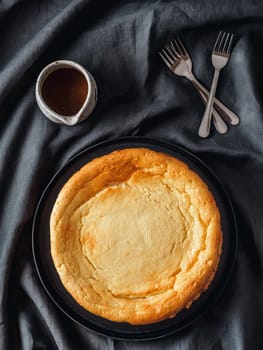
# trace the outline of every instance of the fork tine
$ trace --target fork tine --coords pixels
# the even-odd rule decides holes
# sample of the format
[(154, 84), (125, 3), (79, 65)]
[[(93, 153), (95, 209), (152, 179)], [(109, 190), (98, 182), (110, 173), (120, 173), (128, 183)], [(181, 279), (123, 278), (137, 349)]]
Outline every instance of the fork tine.
[(162, 49), (162, 52), (164, 56), (168, 61), (170, 64), (171, 66), (173, 64), (173, 60), (171, 58), (165, 50), (166, 49)]
[(176, 50), (172, 42), (169, 42), (167, 46), (170, 48), (174, 55), (178, 58), (180, 58), (180, 54)]
[(228, 46), (226, 52), (228, 54), (229, 54), (232, 47), (232, 43), (234, 35), (232, 33), (228, 44)]
[(179, 37), (177, 37), (177, 41), (179, 44), (182, 50), (184, 55), (188, 57), (189, 57), (189, 55), (185, 47)]
[(227, 55), (229, 55), (231, 48), (234, 34), (233, 36), (233, 34), (220, 31), (220, 32), (217, 38), (213, 51), (213, 53), (219, 53)]

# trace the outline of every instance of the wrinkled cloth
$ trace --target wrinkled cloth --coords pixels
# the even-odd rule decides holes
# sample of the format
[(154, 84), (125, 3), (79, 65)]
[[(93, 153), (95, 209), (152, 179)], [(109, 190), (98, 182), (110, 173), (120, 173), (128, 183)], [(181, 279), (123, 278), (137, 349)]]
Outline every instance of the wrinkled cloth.
[[(0, 176), (1, 191), (0, 232), (0, 349), (130, 349), (239, 350), (263, 348), (263, 282), (262, 275), (263, 253), (263, 188), (262, 184), (263, 164), (263, 54), (263, 2), (259, 0), (212, 0), (202, 1), (188, 0), (166, 1), (71, 1), (67, 0), (39, 1), (3, 0), (0, 4)], [(236, 261), (229, 283), (216, 305), (190, 327), (178, 333), (162, 339), (140, 342), (114, 340), (94, 333), (74, 323), (57, 308), (43, 289), (34, 266), (31, 244), (31, 232), (34, 213), (42, 192), (56, 171), (79, 151), (98, 142), (131, 135), (151, 137), (185, 147), (203, 160), (222, 182), (232, 200), (237, 218), (239, 243)], [(188, 80), (173, 75), (165, 66), (157, 52), (170, 39), (180, 36), (192, 57), (194, 73), (206, 86), (210, 86), (212, 77), (211, 51), (219, 29), (235, 33), (235, 42), (229, 63), (220, 76), (217, 95), (223, 102), (240, 116), (241, 123), (223, 136), (212, 130), (209, 139), (200, 139), (197, 134), (204, 107), (198, 95)], [(60, 59), (67, 59), (79, 62), (93, 74), (98, 86), (98, 103), (92, 115), (78, 126), (70, 127), (54, 124), (43, 116), (36, 103), (34, 89), (38, 74), (48, 63)]]

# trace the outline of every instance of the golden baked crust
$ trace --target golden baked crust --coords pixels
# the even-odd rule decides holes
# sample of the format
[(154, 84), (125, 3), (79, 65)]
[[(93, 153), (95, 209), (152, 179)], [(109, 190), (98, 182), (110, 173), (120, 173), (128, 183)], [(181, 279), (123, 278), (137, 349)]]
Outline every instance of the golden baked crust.
[(213, 278), (219, 262), (222, 244), (222, 237), (219, 212), (214, 199), (203, 180), (185, 164), (173, 157), (144, 148), (132, 148), (115, 151), (112, 153), (95, 159), (88, 163), (71, 177), (60, 192), (53, 208), (50, 221), (51, 253), (56, 269), (65, 288), (80, 305), (89, 311), (110, 320), (135, 324), (148, 324), (173, 316), (184, 308), (189, 308), (192, 303), (207, 288)]

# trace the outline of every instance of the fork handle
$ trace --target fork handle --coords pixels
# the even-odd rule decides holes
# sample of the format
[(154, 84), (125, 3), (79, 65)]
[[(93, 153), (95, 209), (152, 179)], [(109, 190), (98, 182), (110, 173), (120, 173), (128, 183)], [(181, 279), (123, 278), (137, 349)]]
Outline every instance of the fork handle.
[[(212, 119), (215, 127), (218, 133), (223, 134), (224, 134), (228, 131), (228, 127), (227, 125), (215, 109), (213, 107), (212, 114)], [(193, 84), (198, 92), (204, 105), (206, 106), (207, 105), (208, 97), (209, 96), (205, 95), (203, 91), (198, 88), (198, 87), (193, 80)]]
[[(238, 125), (240, 121), (240, 119), (238, 115), (237, 115), (227, 107), (219, 100), (215, 97), (214, 99), (214, 103), (219, 112), (228, 119), (231, 125)], [(202, 91), (207, 97), (208, 99), (209, 93), (209, 92), (195, 77), (192, 81), (198, 89)]]
[(199, 133), (198, 131), (199, 136), (204, 138), (209, 136), (210, 130), (212, 112), (213, 104), (218, 81), (220, 70), (216, 69), (215, 69), (212, 83), (208, 101), (204, 114), (202, 118), (201, 123), (199, 129)]

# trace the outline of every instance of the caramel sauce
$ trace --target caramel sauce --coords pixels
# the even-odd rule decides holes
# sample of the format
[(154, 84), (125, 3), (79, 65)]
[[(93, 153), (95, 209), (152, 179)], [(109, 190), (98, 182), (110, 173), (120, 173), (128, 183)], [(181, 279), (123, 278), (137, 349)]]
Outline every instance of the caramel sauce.
[(49, 75), (44, 82), (42, 88), (42, 95), (45, 102), (49, 107), (51, 109), (60, 115), (69, 116), (75, 115), (80, 109), (84, 103), (88, 92), (88, 85), (86, 80), (84, 76), (81, 72), (76, 69), (72, 68), (62, 68), (57, 70), (56, 70)]

